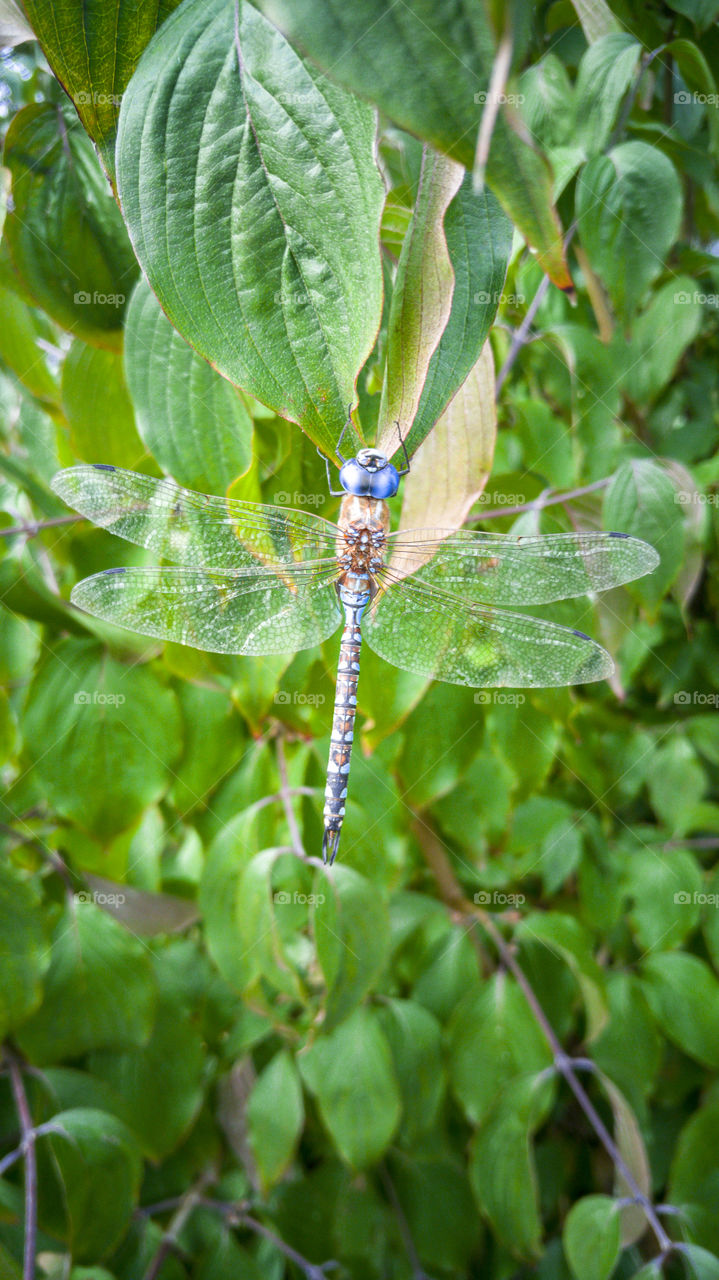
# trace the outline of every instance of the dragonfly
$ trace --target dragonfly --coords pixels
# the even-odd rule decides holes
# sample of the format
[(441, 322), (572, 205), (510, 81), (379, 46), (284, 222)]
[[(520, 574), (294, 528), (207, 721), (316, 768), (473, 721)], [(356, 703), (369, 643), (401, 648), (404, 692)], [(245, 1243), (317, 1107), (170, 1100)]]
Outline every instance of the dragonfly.
[(660, 559), (653, 546), (624, 533), (585, 532), (524, 536), (468, 530), (426, 529), (390, 531), (389, 506), (410, 466), (405, 447), (402, 469), (376, 448), (364, 448), (348, 459), (338, 452), (348, 421), (337, 443), (340, 488), (334, 491), (326, 458), (328, 488), (342, 497), (337, 524), (306, 511), (201, 494), (175, 483), (100, 463), (75, 466), (57, 473), (51, 487), (68, 505), (101, 527), (152, 552), (170, 566), (109, 568), (75, 584), (70, 601), (91, 615), (148, 636), (223, 654), (265, 655), (298, 651), (322, 643), (342, 624), (323, 814), (322, 860), (335, 862), (344, 818), (356, 713), (362, 639), (388, 663), (425, 677), (469, 687), (552, 687), (602, 680), (615, 670), (609, 653), (585, 633), (512, 610), (517, 606), (542, 605), (619, 586), (653, 571)]

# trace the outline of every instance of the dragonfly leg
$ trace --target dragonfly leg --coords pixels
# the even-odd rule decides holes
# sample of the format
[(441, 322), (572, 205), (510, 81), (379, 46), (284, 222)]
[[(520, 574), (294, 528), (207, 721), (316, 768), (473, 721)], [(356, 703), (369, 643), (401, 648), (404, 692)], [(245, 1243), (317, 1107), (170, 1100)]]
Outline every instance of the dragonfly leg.
[(406, 475), (410, 470), (410, 464), (405, 441), (402, 436), (399, 421), (396, 422), (398, 430), (398, 436), (404, 452), (405, 462), (405, 466), (397, 472), (400, 477)]

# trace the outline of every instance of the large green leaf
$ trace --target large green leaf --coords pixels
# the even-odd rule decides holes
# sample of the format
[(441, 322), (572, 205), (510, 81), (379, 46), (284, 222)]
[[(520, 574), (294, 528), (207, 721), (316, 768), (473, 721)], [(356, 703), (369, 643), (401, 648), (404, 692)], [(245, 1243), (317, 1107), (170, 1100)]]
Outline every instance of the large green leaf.
[(662, 270), (664, 259), (679, 231), (682, 207), (681, 187), (676, 171), (668, 158), (657, 148), (640, 141), (634, 140), (617, 145), (608, 155), (594, 158), (582, 170), (577, 183), (576, 205), (580, 236), (593, 268), (603, 281), (616, 311), (622, 321), (629, 322), (651, 283)]
[(263, 1070), (254, 1085), (247, 1104), (247, 1115), (250, 1139), (264, 1187), (269, 1188), (283, 1175), (291, 1159), (304, 1124), (304, 1110), (301, 1085), (294, 1060), (288, 1052), (280, 1051)]
[(523, 940), (543, 945), (563, 959), (568, 965), (575, 977), (581, 990), (584, 1001), (587, 1021), (587, 1039), (591, 1039), (601, 1031), (608, 1018), (603, 972), (592, 955), (591, 939), (579, 922), (571, 916), (556, 912), (535, 912), (524, 917), (518, 926), (517, 937)]
[(389, 942), (389, 924), (386, 908), (375, 886), (351, 868), (338, 864), (328, 876), (324, 902), (315, 907), (314, 926), (318, 960), (324, 974), (328, 989), (324, 1026), (330, 1030), (343, 1020), (356, 1006), (375, 981), (387, 958)]
[(711, 1067), (719, 1067), (719, 983), (707, 964), (696, 956), (684, 953), (664, 952), (646, 957), (643, 963), (643, 986), (648, 1001), (657, 1021), (667, 1038), (692, 1058)]
[(330, 1034), (320, 1036), (310, 1048), (298, 1057), (298, 1064), (305, 1083), (316, 1097), (322, 1118), (340, 1154), (353, 1166), (363, 1169), (380, 1158), (390, 1141), (400, 1118), (401, 1102), (389, 1047), (376, 1017), (371, 1010), (360, 1008)]
[(654, 546), (661, 556), (661, 563), (654, 571), (639, 582), (631, 585), (630, 591), (651, 606), (656, 606), (676, 577), (682, 561), (684, 538), (680, 505), (676, 502), (677, 492), (667, 472), (652, 460), (641, 458), (627, 461), (619, 467), (606, 491), (603, 512), (604, 527), (642, 538)]
[(46, 103), (34, 103), (16, 115), (6, 136), (4, 158), (12, 176), (13, 209), (6, 218), (5, 233), (15, 268), (31, 296), (60, 326), (96, 345), (118, 346), (124, 306), (137, 274), (137, 265), (120, 215), (87, 135), (71, 112)]
[(133, 824), (144, 809), (163, 795), (170, 782), (169, 766), (181, 748), (179, 716), (175, 697), (146, 666), (125, 666), (108, 657), (94, 642), (65, 639), (48, 653), (33, 682), (23, 719), (27, 753), (57, 811), (101, 838), (111, 837)]
[(94, 1261), (108, 1254), (126, 1232), (138, 1200), (142, 1169), (142, 1161), (134, 1136), (120, 1120), (107, 1112), (88, 1108), (77, 1108), (57, 1114), (52, 1120), (59, 1130), (41, 1141), (51, 1146), (62, 1183), (67, 1217), (67, 1243), (77, 1261)]
[(69, 95), (87, 132), (96, 144), (108, 173), (114, 176), (114, 148), (120, 102), (142, 52), (156, 29), (177, 5), (180, 0), (116, 0), (111, 4), (88, 5), (82, 0), (67, 0), (60, 9), (52, 0), (23, 0), (23, 7), (52, 70)]
[(146, 457), (146, 451), (136, 429), (133, 408), (125, 382), (120, 353), (91, 346), (76, 338), (63, 364), (62, 383), (62, 407), (69, 425), (72, 447), (78, 458), (88, 462), (101, 462), (138, 471)]
[(499, 1101), (474, 1139), (470, 1157), (470, 1179), (480, 1207), (505, 1245), (523, 1257), (538, 1254), (542, 1228), (539, 1212), (537, 1182), (531, 1140), (535, 1131), (547, 1116), (553, 1096), (552, 1081), (542, 1075), (533, 1074), (519, 1077), (506, 1086)]
[(0, 954), (5, 979), (0, 996), (0, 1035), (2, 1039), (33, 1012), (41, 1000), (41, 981), (50, 959), (45, 924), (40, 908), (40, 895), (35, 884), (14, 870), (10, 862), (0, 862)]
[(237, 18), (227, 0), (188, 0), (162, 27), (143, 56), (122, 103), (117, 149), (118, 181), (123, 210), (136, 251), (150, 283), (171, 323), (227, 378), (303, 428), (330, 454), (354, 394), (355, 379), (373, 344), (380, 321), (382, 288), (378, 240), (383, 192), (373, 153), (375, 124), (372, 112), (300, 60), (283, 38), (250, 4), (241, 4)]
[[(340, 83), (376, 103), (391, 119), (471, 170), (478, 129), (497, 46), (485, 7), (466, 0), (452, 0), (439, 6), (430, 0), (411, 0), (400, 5), (387, 5), (386, 0), (367, 0), (361, 5), (348, 6), (341, 0), (260, 0), (260, 7), (300, 47)], [(511, 105), (502, 107), (496, 121), (486, 171), (486, 181), (536, 253), (541, 266), (561, 288), (571, 284), (564, 258), (561, 228), (551, 199), (551, 171), (545, 159), (535, 149)]]
[(700, 1245), (719, 1253), (719, 1180), (716, 1156), (719, 1139), (719, 1102), (714, 1095), (714, 1100), (699, 1108), (686, 1122), (679, 1136), (672, 1164), (668, 1192), (672, 1203), (688, 1212), (691, 1220), (692, 1235)]
[(222, 493), (250, 467), (253, 423), (237, 390), (196, 353), (171, 325), (145, 280), (140, 279), (132, 296), (126, 320), (124, 353), (127, 378), (141, 436), (160, 466), (180, 483), (203, 492)]
[(434, 1123), (444, 1094), (445, 1080), (441, 1048), (441, 1029), (438, 1021), (429, 1011), (415, 1001), (405, 999), (387, 998), (378, 1009), (379, 1021), (389, 1044), (402, 1097), (402, 1132), (411, 1141), (421, 1134), (429, 1131)]
[(51, 943), (50, 962), (42, 1004), (16, 1035), (24, 1052), (36, 1063), (52, 1063), (67, 1057), (74, 1058), (92, 1049), (110, 1047), (122, 1050), (130, 1045), (141, 1046), (147, 1042), (154, 1019), (156, 990), (147, 949), (92, 902), (78, 900), (59, 917)]
[(603, 35), (590, 45), (580, 61), (574, 95), (574, 117), (571, 142), (582, 147), (587, 156), (595, 155), (606, 146), (623, 98), (630, 86), (641, 52), (641, 46), (630, 34), (616, 31)]
[(40, 343), (55, 343), (56, 332), (45, 314), (29, 305), (13, 291), (0, 282), (0, 310), (3, 320), (0, 330), (0, 361), (14, 373), (22, 384), (38, 399), (51, 407), (59, 403), (57, 379), (48, 366), (47, 354)]
[(584, 1196), (574, 1204), (566, 1218), (563, 1234), (564, 1249), (573, 1274), (577, 1280), (609, 1280), (620, 1254), (620, 1218), (618, 1202), (605, 1195)]

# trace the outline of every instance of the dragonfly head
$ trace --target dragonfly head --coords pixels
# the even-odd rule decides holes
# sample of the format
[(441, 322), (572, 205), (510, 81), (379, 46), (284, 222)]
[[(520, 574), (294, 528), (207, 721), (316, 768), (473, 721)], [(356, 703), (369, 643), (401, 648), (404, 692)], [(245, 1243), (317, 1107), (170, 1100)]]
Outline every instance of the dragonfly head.
[(361, 449), (355, 458), (347, 460), (340, 469), (339, 476), (340, 484), (346, 492), (359, 496), (367, 496), (379, 499), (393, 497), (398, 491), (400, 477), (396, 468), (390, 463), (385, 455), (372, 449)]

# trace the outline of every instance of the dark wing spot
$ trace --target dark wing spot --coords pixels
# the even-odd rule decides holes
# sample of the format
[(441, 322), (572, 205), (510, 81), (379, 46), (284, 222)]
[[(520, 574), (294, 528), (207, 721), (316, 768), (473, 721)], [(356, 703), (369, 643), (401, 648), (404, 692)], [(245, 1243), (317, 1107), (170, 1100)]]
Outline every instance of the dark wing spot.
[(586, 640), (590, 640), (591, 642), (591, 637), (587, 635), (579, 630), (573, 629), (573, 633), (577, 636)]
[(609, 532), (609, 536), (617, 538), (629, 538), (630, 535), (620, 532)]
[(116, 568), (111, 568), (101, 571), (105, 574), (121, 574), (126, 572), (125, 567), (114, 567)]
[(114, 465), (108, 464), (92, 464), (94, 469), (105, 470), (113, 472), (117, 469)]

